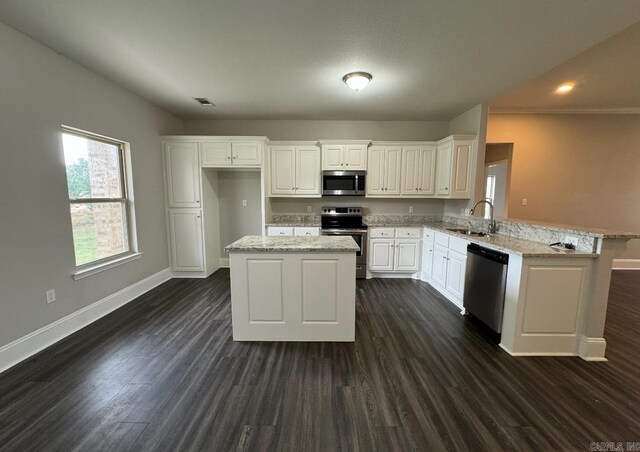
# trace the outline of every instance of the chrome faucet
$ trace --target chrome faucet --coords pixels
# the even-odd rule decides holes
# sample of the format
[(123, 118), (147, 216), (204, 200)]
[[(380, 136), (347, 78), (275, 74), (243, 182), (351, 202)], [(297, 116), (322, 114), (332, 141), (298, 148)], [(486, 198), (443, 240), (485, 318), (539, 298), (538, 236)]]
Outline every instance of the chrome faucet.
[(481, 200), (476, 203), (470, 211), (470, 215), (473, 215), (476, 207), (480, 204), (484, 203), (488, 204), (488, 205), (490, 209), (490, 220), (489, 224), (488, 229), (489, 234), (493, 234), (497, 232), (497, 226), (496, 222), (494, 218), (494, 207), (492, 203), (488, 200)]

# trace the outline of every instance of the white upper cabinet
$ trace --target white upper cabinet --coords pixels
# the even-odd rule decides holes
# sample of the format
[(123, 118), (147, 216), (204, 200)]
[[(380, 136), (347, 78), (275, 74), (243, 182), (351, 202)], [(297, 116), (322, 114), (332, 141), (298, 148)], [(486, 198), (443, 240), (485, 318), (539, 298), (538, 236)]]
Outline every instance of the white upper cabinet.
[(474, 137), (466, 135), (454, 135), (444, 139), (439, 142), (437, 147), (435, 189), (435, 194), (439, 197), (461, 199), (467, 199), (471, 197), (471, 189), (472, 178), (475, 168), (475, 154)]
[(270, 147), (270, 157), (269, 161), (270, 167), (270, 196), (303, 197), (319, 197), (321, 193), (320, 149), (314, 145), (277, 144)]
[(419, 165), (420, 171), (418, 188), (420, 196), (435, 196), (436, 152), (436, 145), (431, 145), (429, 146), (424, 146), (420, 148), (420, 163)]
[(203, 167), (260, 167), (262, 163), (262, 157), (264, 145), (264, 140), (247, 140), (230, 139), (226, 140), (200, 140), (201, 163)]
[(200, 208), (200, 172), (198, 146), (198, 142), (185, 142), (173, 143), (165, 142), (163, 146), (164, 148), (164, 158), (167, 187), (167, 203), (168, 207), (175, 207)]
[(321, 174), (320, 167), (320, 153), (317, 146), (299, 146), (295, 147), (296, 171), (295, 195), (300, 196), (316, 196), (320, 195), (320, 178)]
[(368, 163), (366, 188), (367, 196), (398, 196), (401, 192), (401, 178), (402, 148), (398, 146), (372, 146), (368, 152)]
[(322, 140), (322, 170), (340, 170), (344, 171), (353, 170), (367, 170), (367, 148), (370, 142), (362, 140), (352, 141), (330, 141)]

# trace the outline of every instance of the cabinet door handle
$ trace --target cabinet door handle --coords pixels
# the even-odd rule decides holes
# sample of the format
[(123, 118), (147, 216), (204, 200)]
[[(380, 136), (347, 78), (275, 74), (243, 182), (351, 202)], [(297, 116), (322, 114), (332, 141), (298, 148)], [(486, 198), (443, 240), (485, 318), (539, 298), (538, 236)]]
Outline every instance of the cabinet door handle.
[(196, 200), (196, 203), (200, 203), (200, 200)]
[(346, 166), (349, 166), (349, 163), (346, 163)]
[(231, 160), (231, 156), (226, 156), (226, 159)]

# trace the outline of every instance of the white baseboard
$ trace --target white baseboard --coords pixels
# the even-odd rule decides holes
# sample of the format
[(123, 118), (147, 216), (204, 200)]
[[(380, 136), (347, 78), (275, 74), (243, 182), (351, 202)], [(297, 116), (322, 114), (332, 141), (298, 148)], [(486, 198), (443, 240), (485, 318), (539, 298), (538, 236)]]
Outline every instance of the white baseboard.
[(599, 338), (582, 336), (579, 343), (578, 349), (578, 353), (581, 358), (587, 361), (608, 361), (605, 357), (606, 341), (604, 338)]
[(0, 373), (66, 337), (106, 315), (172, 278), (171, 270), (167, 268), (96, 302), (20, 338), (0, 348)]
[(640, 259), (613, 259), (613, 265), (612, 270), (640, 270)]
[(229, 258), (220, 258), (219, 265), (220, 267), (225, 268), (229, 268)]

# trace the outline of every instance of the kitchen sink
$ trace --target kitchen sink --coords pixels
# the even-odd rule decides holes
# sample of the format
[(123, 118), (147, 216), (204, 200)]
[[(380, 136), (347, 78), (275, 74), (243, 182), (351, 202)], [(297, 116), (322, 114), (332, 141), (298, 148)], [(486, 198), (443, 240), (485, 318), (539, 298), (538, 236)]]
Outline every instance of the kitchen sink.
[(486, 233), (481, 231), (477, 231), (463, 228), (448, 228), (447, 230), (449, 231), (472, 236), (485, 236), (488, 234)]

